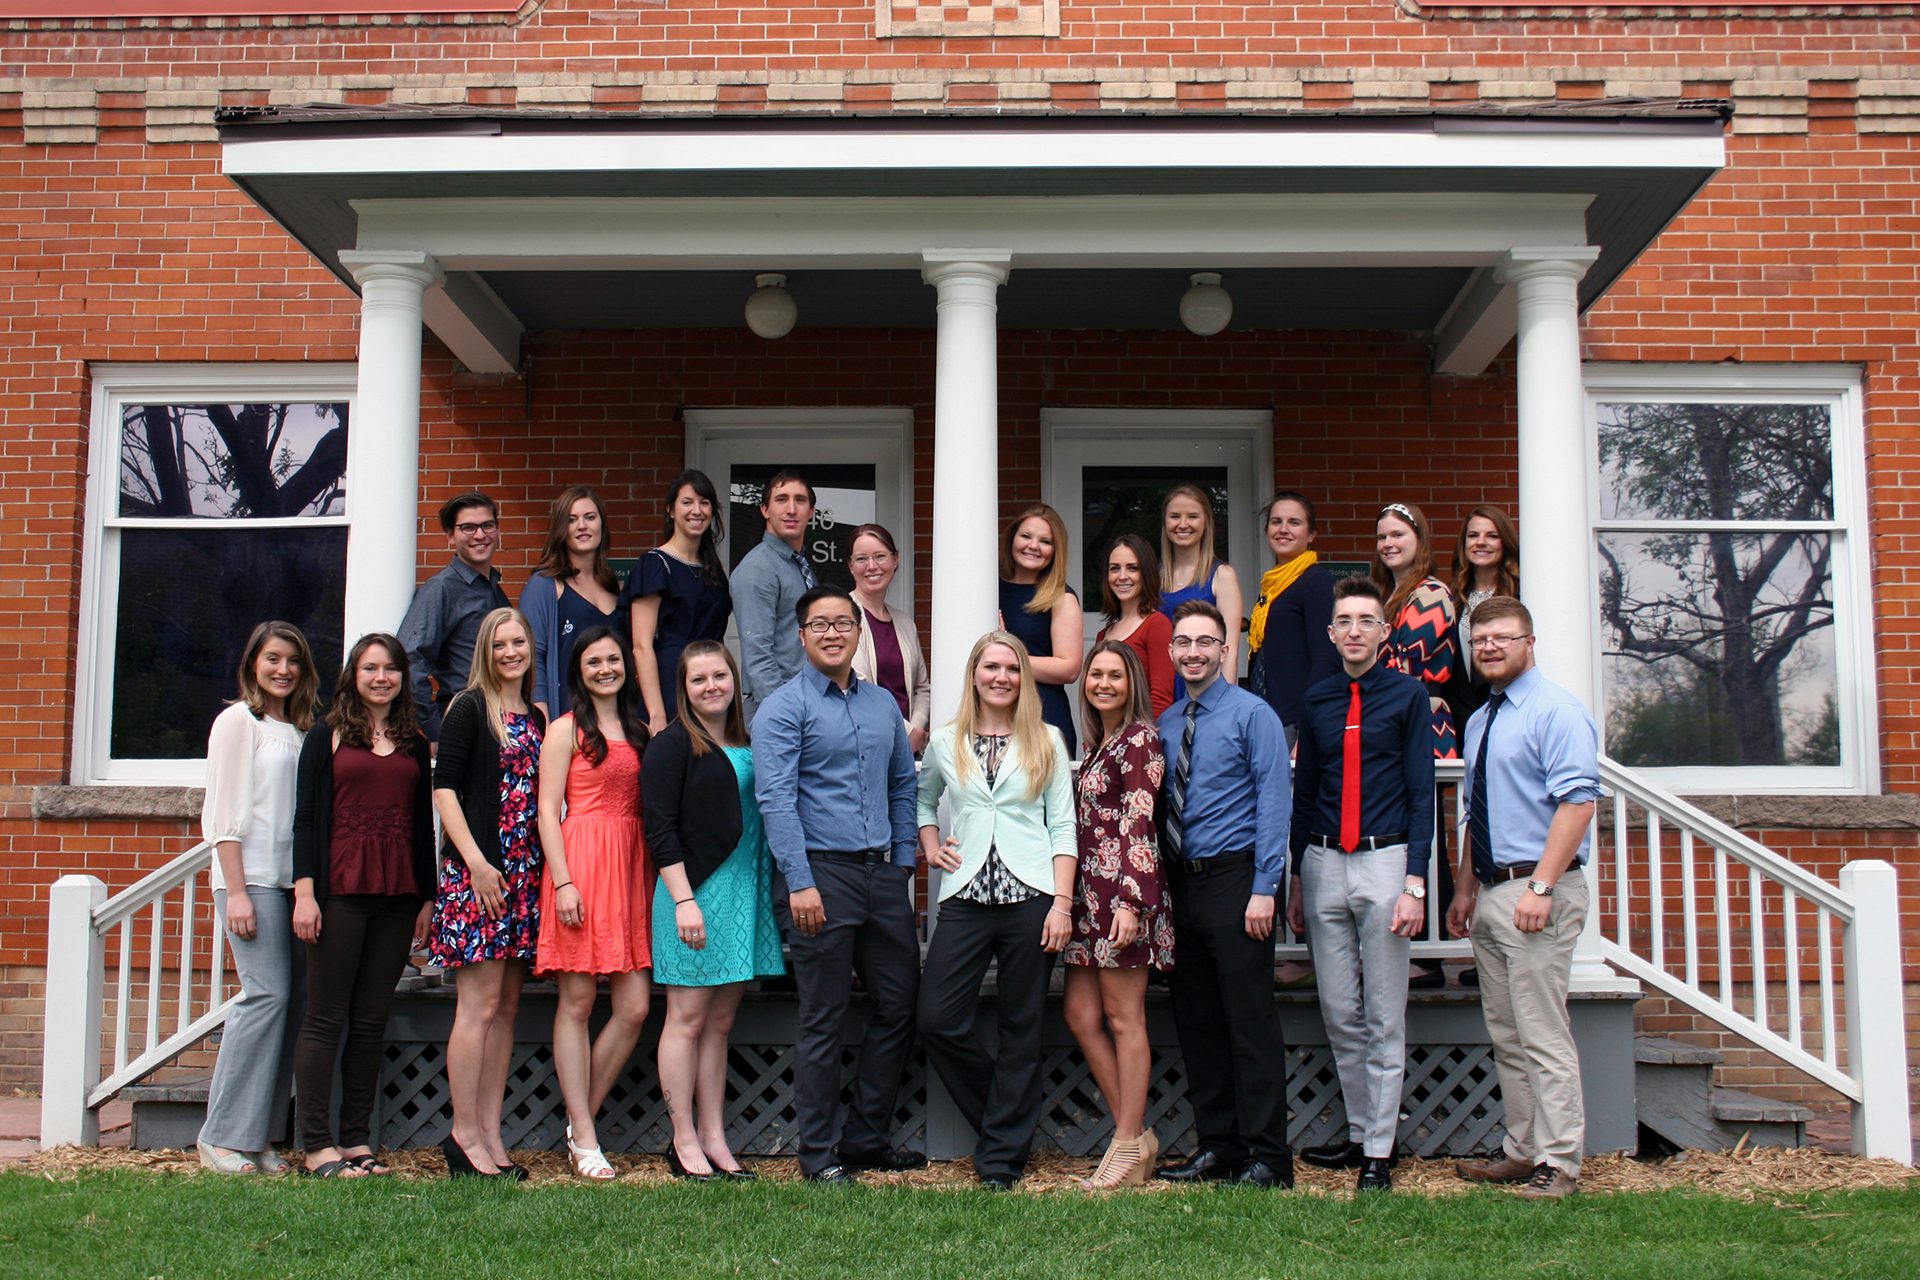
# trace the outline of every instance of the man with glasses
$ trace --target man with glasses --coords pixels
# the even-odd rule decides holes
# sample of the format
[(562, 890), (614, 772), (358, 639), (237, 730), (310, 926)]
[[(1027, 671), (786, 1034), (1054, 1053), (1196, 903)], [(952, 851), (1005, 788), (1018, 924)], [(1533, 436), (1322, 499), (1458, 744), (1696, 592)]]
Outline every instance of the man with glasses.
[(480, 624), (489, 611), (510, 605), (498, 571), (491, 567), (499, 532), (496, 502), (483, 492), (466, 492), (449, 499), (439, 510), (439, 522), (448, 536), (453, 556), (452, 562), (419, 587), (396, 634), (408, 656), (412, 689), (421, 725), (436, 745), (444, 709), (465, 686)]
[(1274, 1002), (1273, 931), (1276, 899), (1285, 872), (1291, 799), (1287, 742), (1278, 716), (1264, 700), (1220, 677), (1227, 643), (1223, 616), (1210, 602), (1189, 600), (1174, 611), (1170, 653), (1186, 695), (1162, 713), (1157, 724), (1169, 761), (1161, 796), (1161, 856), (1170, 880), (1177, 963), (1169, 978), (1198, 1144), (1192, 1155), (1157, 1171), (1162, 1180), (1187, 1183), (1230, 1178), (1238, 1184), (1260, 1187), (1293, 1186), (1285, 1097), (1285, 1046)]
[[(897, 1091), (912, 1044), (919, 979), (919, 950), (911, 898), (917, 829), (915, 768), (904, 722), (892, 694), (857, 677), (852, 669), (860, 625), (857, 607), (844, 588), (824, 584), (801, 594), (796, 609), (798, 636), (809, 666), (768, 696), (752, 727), (755, 791), (778, 875), (772, 893), (792, 954), (798, 997), (795, 1091), (801, 1173), (810, 1180), (846, 1184), (858, 1170), (900, 1171), (925, 1166), (925, 1156), (892, 1148), (890, 1135)], [(849, 1110), (842, 1123), (839, 1107), (844, 1026), (856, 970), (869, 997), (870, 1007)]]
[(1536, 1199), (1562, 1198), (1577, 1192), (1584, 1146), (1584, 1117), (1578, 1059), (1566, 1003), (1573, 952), (1587, 916), (1590, 895), (1583, 871), (1599, 786), (1596, 725), (1584, 706), (1569, 692), (1545, 680), (1535, 668), (1533, 624), (1528, 609), (1513, 597), (1495, 596), (1475, 609), (1472, 641), (1474, 661), (1493, 688), (1488, 701), (1469, 721), (1466, 733), (1468, 833), (1461, 843), (1458, 886), (1447, 920), (1453, 937), (1470, 936), (1479, 972), (1483, 1009), (1495, 1052), (1507, 1130), (1500, 1159), (1457, 1164), (1459, 1177), (1482, 1183), (1523, 1183), (1520, 1195)]
[(815, 510), (816, 496), (812, 485), (797, 471), (781, 469), (768, 480), (759, 509), (765, 525), (761, 541), (745, 554), (732, 574), (729, 585), (739, 636), (744, 713), (750, 724), (756, 719), (761, 704), (803, 668), (802, 646), (792, 625), (794, 610), (802, 595), (819, 584), (805, 550), (805, 537)]
[(1337, 584), (1329, 633), (1345, 672), (1314, 683), (1304, 692), (1291, 828), (1294, 882), (1288, 900), (1288, 920), (1296, 933), (1307, 932), (1315, 959), (1320, 1007), (1339, 1076), (1348, 1126), (1345, 1140), (1300, 1151), (1301, 1159), (1324, 1168), (1358, 1168), (1358, 1191), (1389, 1191), (1404, 1072), (1409, 945), (1424, 920), (1427, 870), (1432, 841), (1434, 778), (1430, 701), (1423, 682), (1389, 670), (1377, 660), (1387, 631), (1383, 591), (1368, 578), (1349, 578)]

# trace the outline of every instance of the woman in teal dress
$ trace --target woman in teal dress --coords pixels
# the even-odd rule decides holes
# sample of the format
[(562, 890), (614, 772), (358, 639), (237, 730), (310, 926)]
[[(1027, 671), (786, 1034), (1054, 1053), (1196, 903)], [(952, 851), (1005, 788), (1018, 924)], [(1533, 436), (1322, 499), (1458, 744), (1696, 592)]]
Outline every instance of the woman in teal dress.
[(756, 977), (783, 974), (780, 938), (771, 905), (772, 864), (754, 794), (753, 765), (734, 658), (719, 642), (695, 641), (682, 652), (677, 674), (677, 716), (648, 746), (642, 780), (645, 836), (661, 880), (653, 905), (653, 981), (666, 989), (667, 1012), (658, 1047), (658, 1070), (674, 1133), (667, 1160), (676, 1176), (697, 1180), (753, 1178), (731, 1152), (725, 1133), (725, 1093), (729, 1035), (746, 985)]

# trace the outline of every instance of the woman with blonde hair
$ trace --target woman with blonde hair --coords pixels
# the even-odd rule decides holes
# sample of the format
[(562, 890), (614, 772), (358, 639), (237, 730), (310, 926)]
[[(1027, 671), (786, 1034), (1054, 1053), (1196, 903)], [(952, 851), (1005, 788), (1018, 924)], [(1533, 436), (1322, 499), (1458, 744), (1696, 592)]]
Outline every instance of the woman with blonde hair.
[(1064, 951), (1066, 970), (1064, 1014), (1113, 1118), (1113, 1138), (1095, 1173), (1082, 1184), (1089, 1190), (1141, 1184), (1151, 1172), (1159, 1141), (1143, 1124), (1152, 1059), (1144, 1015), (1148, 971), (1172, 968), (1174, 938), (1155, 825), (1156, 800), (1165, 774), (1165, 761), (1137, 652), (1123, 642), (1102, 639), (1089, 652), (1081, 693), (1088, 745), (1077, 783), (1078, 892), (1073, 915), (1073, 936)]
[(1079, 676), (1083, 638), (1083, 610), (1068, 581), (1069, 555), (1065, 522), (1051, 506), (1043, 503), (1028, 506), (1006, 527), (1001, 544), (1001, 579), (999, 593), (1001, 627), (1022, 641), (1038, 691), (1042, 720), (1059, 732), (1070, 760), (1076, 752), (1076, 734), (1066, 690)]
[[(1042, 1101), (1041, 1032), (1053, 959), (1071, 937), (1073, 888), (1078, 859), (1074, 833), (1071, 768), (1060, 733), (1043, 721), (1033, 671), (1024, 643), (1006, 631), (993, 631), (978, 639), (967, 659), (968, 680), (955, 721), (933, 732), (926, 750), (917, 793), (921, 857), (941, 871), (939, 918), (922, 974), (918, 1023), (930, 1062), (978, 1136), (973, 1155), (976, 1174), (991, 1189), (1010, 1189), (1023, 1173)], [(982, 982), (990, 965), (997, 965), (998, 1051), (988, 1054), (975, 1029)], [(951, 834), (942, 842), (936, 816), (942, 797), (948, 800)]]
[(1218, 556), (1212, 495), (1199, 485), (1184, 482), (1169, 489), (1162, 506), (1161, 568), (1162, 574), (1160, 609), (1170, 621), (1181, 604), (1197, 599), (1214, 604), (1222, 614), (1227, 632), (1221, 671), (1230, 684), (1238, 681), (1238, 656), (1244, 611), (1241, 585), (1233, 568)]
[(576, 638), (592, 627), (609, 625), (625, 635), (628, 621), (618, 606), (621, 585), (610, 563), (604, 504), (591, 486), (573, 485), (563, 490), (550, 505), (548, 533), (541, 558), (522, 593), (519, 605), (534, 645), (533, 701), (544, 717), (553, 715), (556, 704), (563, 713), (567, 699), (566, 673)]
[(253, 628), (238, 664), (238, 697), (215, 718), (209, 734), (202, 834), (215, 851), (210, 871), (217, 917), (223, 921), (242, 992), (225, 1025), (197, 1147), (202, 1166), (221, 1173), (281, 1172), (285, 1167), (271, 1139), (284, 1129), (291, 1090), (293, 1036), (299, 1024), (292, 1014), (304, 982), (303, 949), (295, 946), (292, 928), (292, 832), (297, 764), (303, 743), (317, 716), (318, 678), (309, 644), (297, 626), (270, 620)]
[(468, 683), (444, 713), (434, 777), (434, 803), (442, 825), (442, 857), (429, 954), (435, 964), (456, 974), (456, 1009), (446, 1055), (453, 1116), (452, 1132), (442, 1145), (450, 1176), (527, 1176), (509, 1157), (500, 1128), (514, 1041), (513, 1028), (523, 982), (538, 943), (540, 882), (544, 866), (536, 818), (539, 761), (546, 720), (533, 698), (535, 657), (531, 626), (520, 611), (502, 608), (488, 613), (479, 625)]

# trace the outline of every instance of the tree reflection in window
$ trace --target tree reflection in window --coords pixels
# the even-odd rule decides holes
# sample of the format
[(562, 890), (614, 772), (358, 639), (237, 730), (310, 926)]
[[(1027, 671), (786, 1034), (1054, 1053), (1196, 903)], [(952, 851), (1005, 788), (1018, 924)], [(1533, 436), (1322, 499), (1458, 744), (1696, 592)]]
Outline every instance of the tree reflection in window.
[(343, 515), (348, 412), (346, 404), (280, 403), (274, 404), (126, 405), (122, 413), (120, 515), (126, 517), (264, 518)]

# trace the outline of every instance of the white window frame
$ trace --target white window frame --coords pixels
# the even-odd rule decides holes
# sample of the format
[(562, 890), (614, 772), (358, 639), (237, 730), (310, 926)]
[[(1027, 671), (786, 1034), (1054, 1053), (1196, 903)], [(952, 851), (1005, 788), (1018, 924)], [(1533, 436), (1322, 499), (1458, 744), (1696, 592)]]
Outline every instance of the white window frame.
[[(1881, 786), (1877, 713), (1877, 670), (1873, 652), (1872, 589), (1862, 369), (1845, 365), (1759, 366), (1595, 363), (1584, 366), (1586, 450), (1591, 519), (1589, 546), (1593, 617), (1600, 620), (1598, 536), (1610, 532), (1685, 531), (1723, 527), (1723, 522), (1601, 519), (1597, 405), (1607, 402), (1822, 404), (1829, 407), (1833, 456), (1833, 518), (1801, 522), (1755, 520), (1747, 523), (1766, 529), (1790, 528), (1829, 534), (1836, 541), (1832, 558), (1836, 703), (1840, 722), (1841, 762), (1836, 766), (1809, 765), (1646, 768), (1642, 772), (1677, 794), (1877, 794)], [(1593, 657), (1599, 690), (1603, 742), (1606, 722), (1605, 628), (1595, 625)]]
[[(70, 780), (76, 785), (203, 785), (205, 759), (117, 759), (110, 756), (112, 699), (118, 601), (118, 530), (129, 528), (183, 527), (188, 522), (178, 519), (118, 516), (122, 411), (128, 403), (346, 403), (352, 423), (358, 366), (342, 362), (295, 364), (101, 364), (90, 367), (93, 391), (89, 435), (89, 463), (83, 544)], [(227, 529), (349, 527), (354, 496), (349, 486), (346, 514), (337, 517), (275, 518), (204, 521), (205, 527)]]

